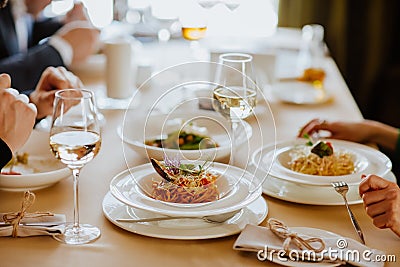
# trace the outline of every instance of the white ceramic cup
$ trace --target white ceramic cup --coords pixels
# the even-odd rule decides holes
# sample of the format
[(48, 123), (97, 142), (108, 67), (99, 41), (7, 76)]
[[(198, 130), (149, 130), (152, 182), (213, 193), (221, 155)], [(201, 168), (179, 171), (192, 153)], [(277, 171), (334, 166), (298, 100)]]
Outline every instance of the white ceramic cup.
[(132, 52), (132, 43), (129, 39), (125, 38), (117, 38), (106, 42), (104, 47), (106, 58), (106, 76), (107, 96), (111, 98), (123, 99), (131, 97), (133, 93), (133, 85)]

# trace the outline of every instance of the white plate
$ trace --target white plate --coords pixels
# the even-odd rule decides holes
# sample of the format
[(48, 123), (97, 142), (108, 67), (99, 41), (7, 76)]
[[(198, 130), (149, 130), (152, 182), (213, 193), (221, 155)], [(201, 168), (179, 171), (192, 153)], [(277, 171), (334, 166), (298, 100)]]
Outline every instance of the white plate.
[(240, 212), (230, 219), (225, 222), (220, 224), (208, 223), (200, 219), (180, 219), (168, 221), (137, 223), (125, 223), (115, 221), (120, 218), (129, 219), (137, 219), (159, 217), (159, 215), (154, 213), (131, 207), (124, 204), (114, 198), (109, 191), (104, 198), (103, 203), (103, 212), (107, 219), (117, 226), (127, 231), (146, 236), (169, 239), (186, 240), (210, 239), (228, 236), (236, 234), (243, 230), (246, 224), (251, 224), (258, 225), (265, 219), (268, 213), (268, 207), (266, 202), (262, 196), (258, 197), (254, 202), (243, 208)]
[(272, 92), (275, 97), (284, 102), (296, 104), (319, 104), (324, 103), (332, 99), (332, 95), (325, 89), (322, 88), (320, 89), (313, 87), (312, 83), (307, 82), (293, 81), (287, 81), (283, 82), (278, 82), (272, 86)]
[[(343, 198), (335, 191), (333, 187), (317, 186), (313, 186), (296, 183), (280, 179), (269, 175), (262, 187), (263, 193), (274, 198), (296, 203), (314, 205), (344, 205)], [(351, 185), (347, 194), (347, 198), (350, 205), (363, 203), (358, 193), (358, 185)], [(396, 182), (396, 178), (392, 172), (390, 172), (383, 177), (392, 182)]]
[(302, 184), (328, 186), (333, 182), (339, 181), (343, 181), (351, 185), (359, 184), (360, 180), (361, 174), (368, 174), (373, 173), (379, 176), (383, 176), (391, 171), (392, 164), (389, 158), (381, 152), (368, 146), (352, 142), (339, 140), (327, 139), (333, 146), (335, 151), (347, 152), (354, 156), (354, 160), (356, 167), (355, 172), (349, 175), (333, 176), (323, 176), (302, 174), (291, 170), (288, 166), (289, 159), (288, 154), (290, 150), (299, 145), (303, 145), (307, 142), (306, 139), (298, 138), (300, 139), (280, 142), (276, 144), (271, 144), (263, 147), (254, 152), (252, 156), (252, 165), (261, 167), (259, 168), (267, 172), (273, 162), (269, 174), (275, 177)]
[(262, 193), (261, 187), (253, 188), (251, 181), (253, 177), (250, 173), (242, 169), (224, 164), (215, 162), (212, 168), (216, 171), (235, 179), (236, 188), (232, 189), (236, 191), (230, 196), (228, 195), (220, 200), (201, 205), (196, 205), (192, 207), (180, 206), (160, 201), (156, 201), (148, 197), (144, 196), (137, 185), (141, 178), (153, 173), (157, 176), (151, 164), (149, 163), (126, 170), (116, 175), (112, 180), (110, 184), (110, 190), (114, 197), (127, 205), (137, 208), (153, 212), (171, 216), (186, 216), (193, 217), (214, 215), (238, 210), (248, 205), (257, 199)]
[[(0, 189), (10, 191), (15, 191), (36, 190), (48, 187), (71, 175), (71, 171), (64, 165), (57, 160), (55, 158), (51, 153), (48, 141), (49, 134), (47, 133), (34, 130), (27, 142), (18, 152), (18, 154), (28, 153), (28, 163), (15, 165), (13, 170), (23, 173), (20, 175), (0, 175)], [(7, 167), (2, 170), (7, 171)]]
[[(340, 238), (340, 236), (332, 232), (331, 232), (324, 230), (315, 228), (301, 227), (290, 227), (290, 230), (299, 234), (303, 234), (307, 236), (326, 238)], [(284, 261), (274, 254), (272, 259), (273, 260), (271, 261), (284, 266), (311, 266), (326, 267), (339, 266), (342, 264), (339, 262), (335, 263), (327, 262), (313, 262), (295, 261), (295, 262), (290, 260)]]
[[(117, 130), (121, 139), (133, 149), (144, 157), (148, 158), (152, 157), (162, 161), (165, 155), (173, 158), (178, 155), (183, 159), (193, 160), (204, 159), (212, 161), (217, 161), (225, 158), (229, 156), (231, 151), (230, 128), (229, 122), (217, 113), (210, 111), (199, 111), (194, 112), (163, 114), (153, 114), (141, 116), (136, 115), (129, 118), (125, 118), (123, 125), (119, 126)], [(144, 141), (164, 135), (168, 133), (171, 127), (167, 125), (175, 119), (181, 119), (187, 123), (190, 121), (195, 123), (200, 127), (206, 127), (208, 131), (207, 135), (217, 143), (220, 147), (206, 149), (194, 150), (188, 150), (166, 149), (145, 145)], [(241, 121), (237, 129), (236, 144), (238, 147), (248, 142), (252, 134), (252, 128), (247, 122)]]

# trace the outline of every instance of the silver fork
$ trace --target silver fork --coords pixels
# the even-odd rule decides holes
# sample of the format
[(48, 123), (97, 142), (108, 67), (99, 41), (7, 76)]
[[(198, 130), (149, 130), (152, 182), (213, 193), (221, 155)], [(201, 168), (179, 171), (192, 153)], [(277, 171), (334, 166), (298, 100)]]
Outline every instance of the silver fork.
[(362, 242), (362, 244), (365, 244), (363, 233), (359, 225), (350, 208), (347, 201), (346, 195), (348, 191), (349, 187), (348, 187), (347, 183), (346, 183), (342, 181), (338, 181), (340, 182), (335, 182), (331, 183), (331, 184), (340, 195), (342, 195), (343, 198), (348, 212), (352, 223), (356, 231)]

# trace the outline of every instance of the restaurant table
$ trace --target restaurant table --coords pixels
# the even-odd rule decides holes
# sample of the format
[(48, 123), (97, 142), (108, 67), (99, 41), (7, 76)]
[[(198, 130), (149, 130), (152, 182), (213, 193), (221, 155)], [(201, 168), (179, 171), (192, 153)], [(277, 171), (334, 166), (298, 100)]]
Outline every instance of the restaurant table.
[[(226, 237), (203, 240), (173, 240), (148, 237), (123, 230), (107, 220), (102, 211), (102, 200), (109, 190), (110, 182), (114, 176), (127, 169), (127, 162), (131, 167), (146, 163), (149, 161), (132, 150), (124, 146), (116, 131), (123, 121), (124, 111), (116, 109), (101, 110), (106, 120), (102, 133), (102, 147), (96, 158), (82, 169), (79, 188), (80, 198), (80, 221), (98, 226), (101, 230), (101, 237), (93, 243), (76, 246), (62, 244), (47, 236), (20, 238), (4, 237), (0, 238), (0, 267), (15, 266), (138, 266), (278, 266), (271, 262), (263, 262), (257, 259), (256, 253), (239, 252), (232, 249), (238, 234)], [(253, 135), (250, 142), (250, 153), (269, 142), (294, 139), (300, 127), (311, 119), (319, 117), (330, 120), (347, 120), (352, 121), (361, 120), (362, 116), (333, 59), (328, 57), (326, 61), (326, 86), (330, 88), (334, 99), (325, 103), (314, 105), (299, 105), (283, 103), (274, 98), (266, 88), (265, 93), (268, 103), (260, 100), (255, 110), (256, 115), (246, 119), (253, 126)], [(323, 229), (340, 235), (358, 240), (344, 205), (333, 206), (297, 204), (263, 195), (269, 207), (268, 217), (260, 225), (265, 226), (268, 218), (277, 218), (289, 226), (302, 226)], [(65, 214), (70, 221), (73, 216), (73, 193), (72, 178), (67, 178), (50, 187), (36, 191), (36, 201), (30, 211), (48, 211)], [(389, 230), (377, 229), (365, 212), (362, 203), (350, 206), (363, 231), (367, 246), (384, 251), (386, 255), (394, 255), (399, 259), (400, 238)], [(0, 191), (0, 212), (17, 211), (20, 207), (22, 192)], [(88, 88), (96, 88), (105, 84), (101, 75), (97, 77), (78, 73)], [(236, 156), (238, 166), (243, 167), (248, 159), (240, 149)], [(396, 262), (388, 262), (385, 266), (399, 266)], [(274, 114), (272, 120), (269, 110)]]

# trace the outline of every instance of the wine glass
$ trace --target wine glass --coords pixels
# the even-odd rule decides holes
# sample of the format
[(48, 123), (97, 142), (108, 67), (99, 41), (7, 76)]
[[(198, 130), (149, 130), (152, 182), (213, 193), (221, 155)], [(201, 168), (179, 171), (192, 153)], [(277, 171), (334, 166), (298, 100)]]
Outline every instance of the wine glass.
[(194, 59), (201, 60), (208, 56), (208, 51), (204, 51), (201, 47), (199, 40), (203, 39), (206, 35), (207, 27), (207, 23), (206, 12), (200, 8), (197, 7), (189, 10), (184, 14), (181, 15), (179, 20), (181, 25), (182, 37), (186, 40), (190, 41), (190, 48), (192, 52)]
[(101, 140), (100, 127), (98, 121), (93, 92), (83, 89), (64, 89), (56, 92), (53, 110), (53, 115), (50, 132), (50, 144), (51, 150), (55, 157), (65, 164), (72, 170), (74, 186), (74, 219), (73, 223), (66, 223), (64, 234), (54, 236), (58, 241), (69, 244), (84, 244), (96, 240), (100, 235), (100, 231), (97, 227), (87, 224), (80, 224), (79, 219), (79, 203), (78, 188), (79, 176), (81, 168), (90, 161), (98, 154), (101, 144)]
[(240, 121), (251, 115), (256, 104), (256, 87), (252, 65), (252, 56), (247, 54), (239, 53), (229, 53), (225, 54), (221, 54), (219, 58), (219, 63), (217, 66), (215, 80), (216, 87), (213, 92), (213, 108), (231, 122), (231, 137), (232, 147), (230, 160), (230, 164), (234, 165), (234, 158), (236, 146), (236, 130)]

